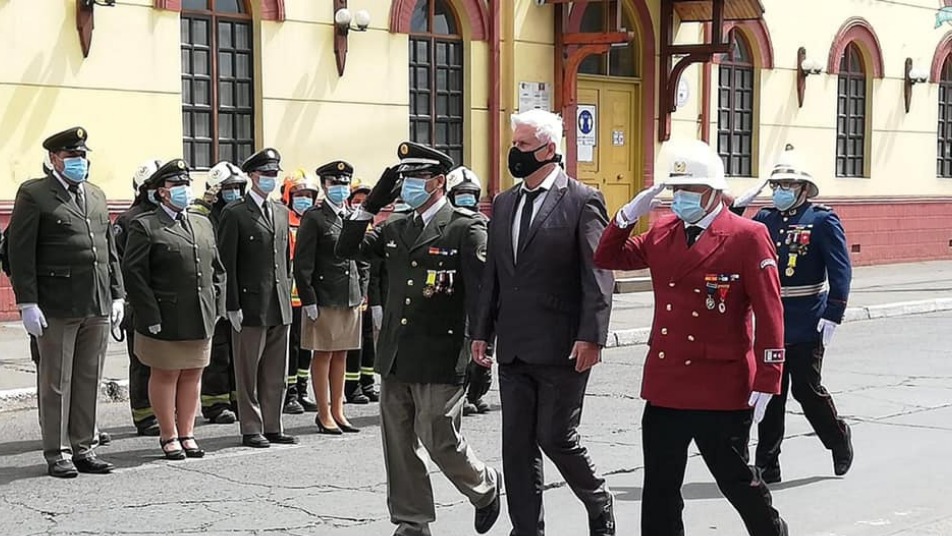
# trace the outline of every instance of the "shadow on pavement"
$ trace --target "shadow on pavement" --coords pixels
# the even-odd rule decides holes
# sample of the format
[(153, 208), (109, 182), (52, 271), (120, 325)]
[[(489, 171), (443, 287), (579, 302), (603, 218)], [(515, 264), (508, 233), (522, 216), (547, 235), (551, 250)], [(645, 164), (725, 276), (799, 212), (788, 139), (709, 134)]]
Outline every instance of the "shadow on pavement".
[[(706, 500), (724, 498), (715, 482), (696, 482), (685, 484), (682, 488), (682, 496), (684, 500)], [(778, 491), (805, 486), (828, 480), (836, 480), (838, 477), (826, 476), (815, 476), (773, 484), (768, 487), (772, 491)], [(612, 490), (616, 499), (620, 501), (629, 502), (641, 501), (643, 489), (639, 487), (621, 487), (613, 486)]]

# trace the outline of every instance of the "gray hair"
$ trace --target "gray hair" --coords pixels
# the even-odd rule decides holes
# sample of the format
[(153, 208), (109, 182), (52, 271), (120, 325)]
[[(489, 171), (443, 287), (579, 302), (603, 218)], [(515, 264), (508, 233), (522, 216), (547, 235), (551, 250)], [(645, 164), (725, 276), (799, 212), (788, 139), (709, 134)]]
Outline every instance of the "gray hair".
[(520, 113), (511, 115), (511, 127), (513, 131), (520, 126), (528, 126), (533, 128), (539, 142), (547, 144), (551, 143), (555, 145), (556, 154), (562, 155), (561, 145), (563, 134), (563, 119), (558, 115), (539, 108)]

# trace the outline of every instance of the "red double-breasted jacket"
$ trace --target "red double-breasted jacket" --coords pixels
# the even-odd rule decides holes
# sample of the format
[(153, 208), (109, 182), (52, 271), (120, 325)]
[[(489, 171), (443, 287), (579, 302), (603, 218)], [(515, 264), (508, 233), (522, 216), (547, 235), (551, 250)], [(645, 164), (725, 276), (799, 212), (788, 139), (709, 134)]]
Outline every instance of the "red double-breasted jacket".
[(662, 217), (646, 233), (631, 237), (630, 229), (620, 228), (614, 219), (602, 236), (594, 257), (595, 265), (600, 268), (623, 270), (650, 269), (655, 301), (653, 323), (644, 370), (641, 396), (653, 405), (675, 409), (730, 410), (747, 409), (751, 391), (779, 394), (784, 354), (783, 312), (775, 250), (765, 226), (735, 215), (725, 208), (717, 216), (692, 247), (688, 248), (684, 223), (673, 215)]

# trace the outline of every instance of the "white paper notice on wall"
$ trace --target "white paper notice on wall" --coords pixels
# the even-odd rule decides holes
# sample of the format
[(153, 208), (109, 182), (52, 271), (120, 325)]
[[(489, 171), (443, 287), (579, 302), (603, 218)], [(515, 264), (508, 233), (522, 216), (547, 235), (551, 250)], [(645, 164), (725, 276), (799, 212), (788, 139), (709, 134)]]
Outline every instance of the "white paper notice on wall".
[(624, 131), (616, 130), (612, 130), (612, 140), (614, 146), (625, 146), (625, 135)]
[(542, 109), (547, 111), (551, 111), (551, 84), (539, 82), (519, 82), (519, 113), (534, 109)]
[(594, 148), (597, 144), (597, 105), (580, 105), (577, 106), (577, 158), (579, 162), (594, 162)]

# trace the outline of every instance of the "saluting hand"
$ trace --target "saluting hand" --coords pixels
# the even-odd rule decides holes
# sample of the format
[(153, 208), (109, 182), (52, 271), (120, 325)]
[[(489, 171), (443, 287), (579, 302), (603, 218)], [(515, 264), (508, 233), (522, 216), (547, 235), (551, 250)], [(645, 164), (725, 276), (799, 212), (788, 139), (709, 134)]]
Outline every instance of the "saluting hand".
[(581, 373), (590, 369), (601, 362), (601, 354), (602, 348), (599, 344), (583, 341), (576, 341), (568, 359), (576, 361), (576, 371)]
[(664, 182), (660, 182), (642, 191), (631, 201), (622, 208), (619, 214), (623, 220), (621, 223), (630, 224), (647, 214), (654, 208), (660, 207), (661, 201), (654, 198), (664, 190), (665, 186)]
[(760, 194), (767, 184), (768, 180), (763, 180), (756, 186), (746, 191), (742, 194), (736, 197), (732, 205), (734, 207), (741, 208), (746, 207)]
[(399, 175), (395, 166), (385, 169), (377, 183), (364, 201), (362, 206), (363, 210), (375, 215), (384, 207), (392, 203), (399, 195)]
[(471, 345), (472, 357), (473, 361), (484, 368), (491, 369), (494, 361), (492, 357), (488, 354), (487, 349), (488, 345), (486, 341), (474, 340)]

